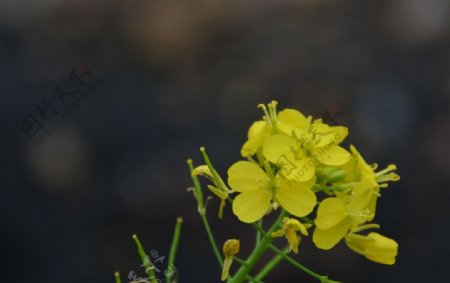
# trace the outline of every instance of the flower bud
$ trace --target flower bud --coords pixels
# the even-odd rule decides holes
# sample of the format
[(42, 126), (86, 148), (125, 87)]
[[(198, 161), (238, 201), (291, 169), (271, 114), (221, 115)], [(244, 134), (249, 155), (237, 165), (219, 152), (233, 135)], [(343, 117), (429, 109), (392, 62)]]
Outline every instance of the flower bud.
[(228, 278), (229, 270), (231, 266), (233, 260), (233, 256), (237, 254), (239, 252), (240, 246), (240, 241), (236, 239), (229, 239), (224, 243), (223, 248), (223, 252), (225, 256), (221, 278), (222, 281), (224, 281)]

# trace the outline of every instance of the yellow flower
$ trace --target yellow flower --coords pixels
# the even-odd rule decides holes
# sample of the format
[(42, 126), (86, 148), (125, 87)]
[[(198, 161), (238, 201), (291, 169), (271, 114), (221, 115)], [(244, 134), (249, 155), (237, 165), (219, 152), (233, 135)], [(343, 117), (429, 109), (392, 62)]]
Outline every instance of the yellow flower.
[(349, 182), (365, 180), (369, 180), (373, 183), (376, 184), (373, 188), (373, 194), (368, 207), (371, 216), (367, 221), (372, 221), (375, 216), (377, 201), (380, 195), (380, 188), (385, 188), (389, 185), (385, 182), (392, 181), (394, 182), (400, 179), (399, 175), (391, 171), (393, 171), (397, 169), (395, 165), (393, 164), (388, 165), (385, 169), (378, 172), (374, 172), (377, 168), (377, 164), (369, 165), (353, 145), (351, 145), (350, 149), (352, 156), (349, 162), (342, 167), (347, 171), (348, 175), (342, 182)]
[(388, 238), (377, 233), (372, 232), (366, 236), (350, 233), (345, 237), (345, 241), (348, 247), (354, 251), (364, 256), (368, 259), (375, 262), (383, 264), (391, 265), (395, 263), (396, 258), (398, 251), (398, 246), (397, 242), (392, 239)]
[(315, 179), (302, 183), (292, 181), (286, 179), (279, 174), (272, 178), (262, 169), (257, 165), (251, 162), (245, 161), (239, 161), (231, 166), (228, 171), (228, 185), (235, 191), (241, 193), (233, 200), (233, 213), (243, 222), (252, 223), (263, 217), (269, 209), (272, 202), (280, 205), (291, 214), (300, 217), (304, 216), (310, 213), (316, 204), (316, 195), (310, 190), (314, 183)]
[(221, 280), (224, 281), (228, 278), (230, 268), (233, 260), (233, 256), (237, 254), (239, 252), (240, 246), (240, 241), (236, 239), (229, 239), (224, 243), (223, 247), (223, 251), (225, 258), (222, 271)]
[(277, 120), (277, 133), (288, 135), (290, 136), (293, 131), (302, 131), (306, 130), (309, 126), (312, 118), (311, 116), (305, 117), (301, 112), (294, 109), (285, 109), (278, 113)]
[(307, 181), (314, 177), (315, 173), (315, 168), (319, 163), (321, 164), (334, 166), (343, 165), (350, 159), (350, 153), (342, 147), (338, 146), (348, 134), (347, 128), (339, 126), (331, 127), (317, 120), (306, 130), (293, 130), (294, 137), (283, 135), (273, 135), (268, 137), (263, 145), (263, 153), (265, 158), (271, 162), (280, 166), (281, 172), (286, 178), (295, 180), (299, 182)]
[(355, 147), (351, 144), (350, 149), (352, 157), (348, 163), (343, 166), (349, 172), (348, 176), (345, 181), (358, 181), (364, 179), (369, 179), (377, 182), (381, 188), (385, 188), (389, 185), (386, 182), (390, 181), (395, 182), (399, 180), (400, 176), (393, 172), (397, 169), (396, 165), (392, 164), (389, 165), (384, 169), (378, 172), (375, 171), (379, 165), (375, 164), (369, 165), (364, 159)]
[(270, 129), (267, 121), (255, 121), (251, 126), (248, 132), (248, 139), (245, 143), (241, 149), (241, 154), (244, 158), (255, 154), (259, 150), (263, 143), (270, 133)]
[(272, 233), (271, 236), (274, 237), (282, 237), (284, 236), (287, 240), (289, 244), (292, 251), (296, 254), (298, 253), (298, 247), (300, 243), (301, 238), (297, 235), (297, 232), (301, 232), (300, 233), (305, 236), (308, 236), (307, 227), (308, 229), (310, 225), (305, 225), (296, 219), (292, 218), (285, 217), (283, 220), (283, 229), (278, 230)]
[(255, 154), (262, 146), (267, 137), (273, 134), (278, 134), (291, 135), (292, 131), (294, 130), (298, 131), (307, 129), (310, 124), (311, 117), (306, 118), (301, 112), (293, 109), (285, 109), (277, 113), (276, 109), (277, 105), (277, 101), (272, 101), (267, 107), (261, 103), (258, 107), (263, 109), (265, 115), (262, 120), (254, 122), (249, 129), (248, 134), (248, 139), (241, 149), (241, 154), (244, 158)]
[(367, 208), (372, 197), (374, 184), (367, 180), (363, 180), (354, 186), (350, 200), (347, 202), (337, 197), (328, 198), (321, 202), (317, 212), (317, 216), (315, 220), (316, 228), (313, 234), (313, 241), (318, 248), (327, 250), (333, 247), (348, 233), (350, 229), (361, 225), (369, 220), (371, 216), (370, 212)]

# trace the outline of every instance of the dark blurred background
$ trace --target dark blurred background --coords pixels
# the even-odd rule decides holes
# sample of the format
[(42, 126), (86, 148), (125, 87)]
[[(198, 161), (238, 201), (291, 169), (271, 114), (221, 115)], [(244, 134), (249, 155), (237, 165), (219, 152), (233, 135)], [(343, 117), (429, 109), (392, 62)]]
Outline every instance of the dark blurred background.
[[(446, 0), (339, 1), (323, 0), (285, 1), (231, 1), (197, 0), (190, 1), (42, 0), (4, 1), (0, 1), (0, 74), (2, 151), (0, 201), (0, 282), (16, 283), (27, 282), (113, 282), (113, 271), (120, 270), (124, 279), (130, 274), (145, 275), (130, 235), (137, 232), (147, 250), (158, 253), (160, 270), (166, 264), (175, 218), (180, 215), (185, 219), (176, 266), (180, 273), (179, 282), (219, 282), (219, 271), (196, 210), (196, 203), (187, 189), (191, 184), (185, 161), (190, 157), (201, 164), (199, 147), (204, 145), (225, 178), (227, 167), (240, 158), (239, 152), (250, 123), (263, 115), (256, 105), (276, 98), (281, 108), (289, 107), (317, 117), (330, 114), (337, 123), (348, 125), (351, 133), (347, 140), (357, 146), (369, 162), (378, 162), (382, 168), (389, 163), (398, 164), (401, 181), (393, 184), (383, 193), (376, 220), (382, 227), (382, 233), (397, 240), (400, 246), (397, 264), (390, 267), (372, 263), (341, 245), (329, 252), (316, 250), (309, 239), (301, 243), (299, 261), (317, 272), (343, 282), (442, 282), (449, 276), (450, 232), (449, 222), (450, 114), (450, 2)], [(253, 230), (237, 221), (228, 208), (222, 221), (216, 218), (218, 202), (215, 198), (208, 205), (211, 224), (220, 243), (229, 238), (240, 237), (242, 247), (241, 258), (253, 245)], [(282, 263), (266, 282), (316, 282), (286, 263)]]

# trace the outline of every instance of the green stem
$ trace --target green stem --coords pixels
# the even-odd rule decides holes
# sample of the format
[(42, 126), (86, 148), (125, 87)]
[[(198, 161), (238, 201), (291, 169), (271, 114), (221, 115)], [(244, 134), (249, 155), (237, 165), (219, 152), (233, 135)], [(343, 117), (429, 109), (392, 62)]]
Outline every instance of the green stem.
[(183, 224), (183, 219), (179, 216), (176, 221), (176, 223), (172, 241), (169, 254), (167, 271), (168, 270), (166, 277), (166, 281), (167, 283), (171, 283), (174, 273), (174, 266), (176, 255), (176, 254), (178, 247), (181, 230), (182, 222)]
[(237, 262), (238, 264), (242, 265), (246, 265), (247, 263), (246, 261), (238, 257), (234, 256), (233, 255), (233, 260)]
[(247, 159), (248, 161), (253, 163), (259, 166), (259, 163), (252, 158), (251, 156), (247, 156)]
[(206, 231), (211, 245), (213, 249), (213, 251), (219, 264), (222, 269), (223, 265), (223, 260), (211, 230), (209, 223), (205, 214), (200, 214), (200, 216), (204, 225)]
[(226, 186), (222, 179), (217, 172), (213, 166), (211, 161), (210, 160), (208, 155), (207, 155), (205, 147), (201, 147), (200, 150), (205, 162), (208, 167), (217, 186), (219, 190), (226, 192), (230, 191), (229, 190)]
[(197, 177), (192, 175), (194, 168), (193, 162), (192, 159), (188, 159), (187, 162), (190, 174), (193, 181), (194, 187), (195, 197), (198, 203), (198, 211), (200, 214), (205, 212), (204, 204), (204, 200), (203, 195), (199, 181)]
[[(256, 233), (255, 247), (257, 247), (258, 246), (261, 239), (261, 233), (259, 229), (258, 229)], [(261, 218), (257, 223), (256, 225), (262, 230), (263, 222), (263, 218)]]
[(325, 283), (338, 282), (336, 281), (331, 280), (326, 276), (325, 276), (318, 274), (302, 265), (295, 260), (293, 259), (283, 251), (274, 246), (275, 245), (270, 244), (269, 247), (271, 249), (286, 260), (287, 261), (297, 268), (323, 283)]
[[(246, 261), (242, 259), (237, 257), (238, 256), (233, 256), (233, 260), (240, 264), (241, 265), (246, 265), (247, 263)], [(249, 280), (249, 282), (254, 282), (258, 283), (261, 282), (261, 283), (263, 282), (249, 275), (247, 275), (247, 280)]]
[[(286, 252), (279, 249), (270, 243), (268, 247), (274, 251), (284, 259), (302, 271), (315, 278), (319, 280), (323, 283), (339, 283), (338, 281), (334, 281), (327, 278), (329, 277), (321, 275), (320, 275), (307, 268), (300, 264), (296, 261), (286, 254)], [(264, 236), (268, 236), (269, 232), (266, 233), (263, 229), (258, 226), (257, 224), (251, 225)]]
[(283, 209), (280, 214), (272, 226), (269, 230), (261, 239), (258, 246), (256, 247), (250, 255), (247, 260), (247, 264), (242, 266), (235, 275), (228, 283), (240, 283), (244, 281), (249, 274), (252, 269), (257, 263), (263, 255), (272, 241), (271, 233), (277, 229), (278, 224), (287, 214)]
[(314, 225), (314, 221), (307, 217), (300, 217), (300, 220), (305, 223)]
[(121, 283), (120, 273), (119, 272), (115, 272), (114, 277), (115, 275), (115, 282), (117, 283)]
[(255, 277), (255, 279), (260, 280), (264, 279), (270, 272), (271, 271), (284, 259), (282, 255), (278, 254), (276, 254), (261, 270)]
[[(242, 259), (235, 256), (233, 256), (233, 260), (237, 262), (238, 264), (242, 265), (246, 265), (247, 263), (246, 261)], [(262, 281), (256, 279), (256, 278), (249, 276), (247, 276), (247, 278), (249, 281), (250, 282), (262, 283)]]
[[(213, 249), (213, 251), (220, 266), (222, 268), (223, 264), (223, 260), (218, 248), (210, 227), (209, 223), (205, 214), (205, 211), (203, 203), (203, 195), (201, 187), (197, 177), (192, 175), (193, 167), (193, 165), (192, 160), (188, 160), (188, 164), (190, 172), (191, 172), (191, 176), (193, 180), (194, 187), (196, 192), (198, 192), (198, 195), (202, 196), (202, 202), (201, 206), (202, 208), (198, 211), (208, 236), (211, 245)], [(200, 202), (199, 198), (197, 200)], [(199, 206), (200, 208), (200, 203)]]
[(158, 283), (155, 276), (154, 267), (150, 260), (148, 256), (145, 252), (140, 241), (139, 240), (136, 234), (135, 233), (132, 237), (136, 244), (138, 251), (139, 254), (143, 263), (145, 270), (151, 281), (151, 283)]

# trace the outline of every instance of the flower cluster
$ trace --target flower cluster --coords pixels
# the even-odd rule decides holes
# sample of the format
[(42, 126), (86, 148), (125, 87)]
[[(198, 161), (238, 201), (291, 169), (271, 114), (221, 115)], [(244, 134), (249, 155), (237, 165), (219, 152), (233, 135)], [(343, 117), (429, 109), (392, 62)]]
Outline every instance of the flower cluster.
[(271, 237), (285, 237), (292, 251), (297, 254), (301, 235), (306, 238), (309, 234), (307, 229), (313, 229), (312, 240), (318, 248), (326, 250), (330, 249), (343, 240), (350, 249), (372, 261), (384, 264), (394, 264), (398, 248), (397, 242), (375, 232), (363, 233), (370, 229), (380, 229), (379, 225), (372, 222), (375, 216), (378, 199), (383, 189), (388, 187), (388, 182), (400, 180), (395, 172), (396, 166), (392, 164), (381, 170), (377, 171), (377, 164), (368, 164), (354, 146), (344, 147), (342, 144), (349, 132), (345, 126), (332, 126), (310, 116), (306, 116), (294, 109), (285, 109), (278, 112), (276, 100), (266, 105), (258, 105), (264, 112), (263, 119), (253, 123), (248, 132), (248, 138), (242, 147), (241, 154), (244, 159), (233, 164), (228, 170), (228, 181), (226, 185), (210, 163), (196, 168), (194, 175), (205, 175), (213, 181), (214, 186), (210, 186), (210, 190), (221, 199), (220, 215), (227, 199), (232, 203), (232, 210), (239, 220), (246, 223), (253, 223), (280, 208), (288, 214), (280, 222), (277, 230), (272, 231)]

